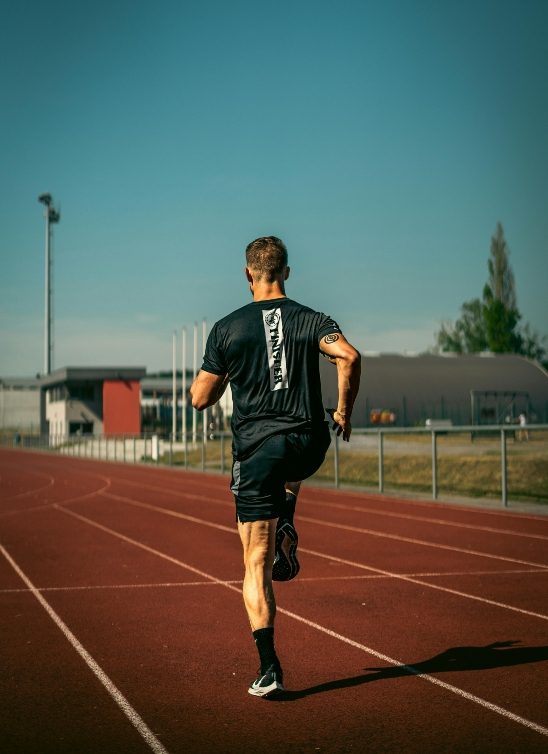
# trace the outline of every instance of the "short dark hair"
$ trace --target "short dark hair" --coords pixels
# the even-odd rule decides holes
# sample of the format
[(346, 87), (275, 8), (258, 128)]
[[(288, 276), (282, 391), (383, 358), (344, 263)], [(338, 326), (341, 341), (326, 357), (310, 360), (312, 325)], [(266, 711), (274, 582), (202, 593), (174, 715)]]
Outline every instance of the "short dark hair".
[(288, 266), (288, 258), (287, 249), (282, 240), (274, 236), (256, 238), (246, 248), (246, 262), (248, 267), (254, 269), (258, 274), (259, 278), (264, 278), (268, 282), (273, 282), (276, 276), (283, 272), (284, 268)]

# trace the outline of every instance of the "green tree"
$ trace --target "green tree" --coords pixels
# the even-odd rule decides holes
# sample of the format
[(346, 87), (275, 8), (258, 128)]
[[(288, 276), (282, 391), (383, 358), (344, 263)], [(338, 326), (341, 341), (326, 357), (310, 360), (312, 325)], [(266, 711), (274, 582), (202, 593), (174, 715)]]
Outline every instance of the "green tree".
[(546, 341), (546, 337), (542, 337), (530, 327), (529, 323), (526, 323), (522, 329), (521, 334), (521, 349), (520, 353), (529, 358), (542, 362), (545, 369), (548, 369), (548, 354), (545, 345)]
[(520, 353), (521, 339), (517, 326), (521, 316), (517, 308), (514, 276), (509, 261), (509, 251), (502, 226), (499, 221), (494, 235), (491, 239), (490, 254), (488, 261), (489, 281), (484, 287), (483, 298), (482, 317), (485, 331), (488, 350), (497, 353)]
[(444, 322), (437, 336), (437, 344), (439, 351), (464, 353), (471, 352), (480, 352), (488, 349), (486, 330), (483, 318), (483, 306), (480, 299), (474, 299), (464, 303), (461, 307), (461, 316), (454, 325), (450, 322)]
[(509, 250), (505, 239), (502, 225), (498, 221), (494, 235), (491, 239), (490, 254), (488, 261), (489, 280), (484, 291), (484, 301), (485, 299), (485, 291), (488, 290), (489, 294), (493, 299), (501, 302), (507, 310), (517, 310), (517, 302), (516, 297), (514, 275), (509, 263)]
[(496, 353), (518, 353), (542, 361), (546, 358), (545, 339), (541, 337), (526, 324), (522, 329), (518, 327), (521, 315), (517, 307), (517, 300), (514, 276), (509, 261), (509, 250), (505, 239), (502, 225), (497, 223), (495, 233), (491, 239), (490, 254), (488, 261), (489, 280), (484, 287), (482, 299), (476, 298), (464, 303), (461, 308), (461, 316), (454, 324), (445, 321), (436, 336), (436, 349), (446, 352), (469, 353), (479, 352), (487, 350)]

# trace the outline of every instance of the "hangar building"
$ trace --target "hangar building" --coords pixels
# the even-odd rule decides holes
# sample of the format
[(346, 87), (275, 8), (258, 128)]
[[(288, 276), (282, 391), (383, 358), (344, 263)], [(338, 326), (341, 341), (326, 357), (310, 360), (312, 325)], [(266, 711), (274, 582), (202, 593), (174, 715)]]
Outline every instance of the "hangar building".
[[(480, 424), (498, 424), (515, 421), (523, 411), (529, 422), (548, 423), (548, 374), (539, 363), (517, 355), (484, 353), (486, 354), (429, 354), (413, 356), (390, 354), (366, 354), (362, 356), (362, 381), (352, 420), (354, 427), (364, 427), (383, 422), (403, 426), (424, 425), (427, 419), (449, 420), (455, 425)], [(336, 406), (337, 394), (337, 382), (336, 369), (324, 358), (320, 364), (325, 406)]]

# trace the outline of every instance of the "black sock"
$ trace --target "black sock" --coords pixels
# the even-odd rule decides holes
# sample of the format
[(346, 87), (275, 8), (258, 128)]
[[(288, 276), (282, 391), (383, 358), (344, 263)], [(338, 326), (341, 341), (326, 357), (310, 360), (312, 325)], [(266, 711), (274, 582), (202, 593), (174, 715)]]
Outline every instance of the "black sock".
[(267, 627), (252, 632), (252, 634), (256, 644), (260, 659), (261, 667), (261, 672), (264, 673), (271, 665), (275, 665), (278, 668), (280, 668), (280, 663), (274, 648), (274, 627)]
[(287, 490), (286, 489), (285, 497), (285, 501), (282, 507), (282, 518), (283, 518), (293, 524), (293, 520), (296, 506), (297, 496), (293, 493)]

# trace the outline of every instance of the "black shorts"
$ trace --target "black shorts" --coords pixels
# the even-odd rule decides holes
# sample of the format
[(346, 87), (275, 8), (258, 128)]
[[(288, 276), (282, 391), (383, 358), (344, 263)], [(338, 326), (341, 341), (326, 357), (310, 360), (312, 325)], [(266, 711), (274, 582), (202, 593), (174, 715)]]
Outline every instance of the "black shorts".
[(274, 435), (266, 440), (248, 457), (240, 461), (236, 459), (233, 464), (231, 488), (235, 498), (237, 519), (241, 522), (248, 522), (278, 518), (280, 514), (281, 506), (285, 500), (285, 482), (290, 481), (300, 481), (314, 474), (322, 464), (330, 442), (329, 424), (325, 425), (316, 430)]

